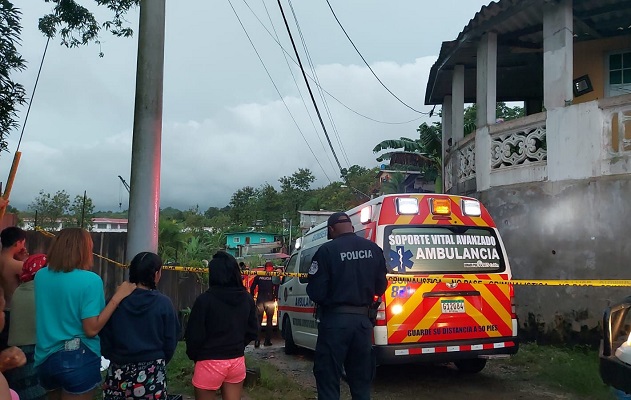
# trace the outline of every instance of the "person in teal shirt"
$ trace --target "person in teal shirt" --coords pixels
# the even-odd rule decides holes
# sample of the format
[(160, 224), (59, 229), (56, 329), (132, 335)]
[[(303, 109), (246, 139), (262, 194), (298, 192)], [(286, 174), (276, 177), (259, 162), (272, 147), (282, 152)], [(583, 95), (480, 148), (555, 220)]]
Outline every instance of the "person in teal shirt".
[(92, 251), (93, 243), (89, 233), (82, 228), (66, 228), (59, 232), (52, 244), (48, 254), (48, 267), (40, 270), (35, 277), (36, 334), (35, 361), (41, 386), (49, 392), (49, 398), (60, 399), (72, 398), (78, 400), (93, 398), (95, 388), (101, 384), (100, 366), (101, 352), (98, 334), (120, 302), (134, 290), (137, 285), (127, 282), (122, 284), (106, 306), (104, 298), (103, 283), (100, 277), (90, 270), (93, 260)]

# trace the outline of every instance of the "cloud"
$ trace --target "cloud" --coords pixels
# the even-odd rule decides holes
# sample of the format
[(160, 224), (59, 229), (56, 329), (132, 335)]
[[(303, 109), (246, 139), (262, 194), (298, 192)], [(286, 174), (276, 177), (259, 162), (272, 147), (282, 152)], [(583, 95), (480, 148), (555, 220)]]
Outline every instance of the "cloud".
[[(197, 205), (201, 208), (226, 205), (234, 192), (245, 186), (259, 186), (267, 182), (278, 187), (278, 179), (302, 168), (309, 168), (317, 178), (316, 187), (340, 179), (338, 170), (311, 103), (307, 104), (315, 130), (288, 71), (277, 83), (285, 92), (283, 99), (254, 91), (244, 102), (213, 108), (194, 107), (196, 118), (182, 119), (182, 107), (172, 110), (165, 105), (163, 121), (161, 181), (161, 207), (172, 206), (182, 209)], [(72, 196), (82, 194), (85, 189), (99, 210), (113, 210), (126, 207), (128, 198), (117, 177), (121, 175), (129, 182), (131, 159), (132, 124), (130, 88), (119, 83), (108, 85), (108, 78), (90, 71), (84, 80), (78, 80), (66, 87), (64, 81), (48, 83), (48, 89), (39, 94), (38, 113), (34, 115), (21, 147), (23, 154), (11, 199), (18, 208), (25, 208), (41, 190), (52, 193), (63, 188)], [(377, 166), (372, 148), (383, 139), (415, 136), (415, 129), (424, 119), (400, 125), (379, 124), (358, 116), (327, 96), (327, 101), (337, 132), (333, 128), (315, 86), (313, 87), (329, 136), (343, 167), (355, 164), (370, 167)], [(394, 99), (376, 80), (365, 66), (334, 64), (317, 66), (317, 74), (323, 87), (339, 100), (355, 110), (376, 119), (387, 121), (405, 121), (419, 116)], [(414, 108), (428, 110), (422, 104), (425, 81), (434, 57), (417, 58), (413, 63), (377, 62), (372, 65), (375, 72), (390, 89)], [(165, 85), (164, 99), (184, 97), (171, 86)], [(4, 154), (0, 157), (0, 171), (9, 171), (11, 156)], [(306, 90), (300, 85), (304, 99), (309, 101)], [(9, 143), (14, 148), (17, 135)], [(287, 107), (291, 110), (296, 122), (289, 115)], [(190, 97), (190, 102), (201, 101)]]

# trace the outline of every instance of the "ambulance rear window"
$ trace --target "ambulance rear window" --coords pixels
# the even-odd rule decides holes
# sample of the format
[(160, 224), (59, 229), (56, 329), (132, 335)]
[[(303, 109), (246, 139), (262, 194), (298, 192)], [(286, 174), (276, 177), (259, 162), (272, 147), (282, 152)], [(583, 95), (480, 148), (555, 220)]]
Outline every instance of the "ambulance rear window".
[(385, 228), (384, 243), (384, 252), (390, 268), (394, 273), (453, 273), (461, 274), (496, 273), (505, 271), (504, 258), (499, 241), (493, 229), (480, 227), (446, 226), (409, 226), (390, 226)]

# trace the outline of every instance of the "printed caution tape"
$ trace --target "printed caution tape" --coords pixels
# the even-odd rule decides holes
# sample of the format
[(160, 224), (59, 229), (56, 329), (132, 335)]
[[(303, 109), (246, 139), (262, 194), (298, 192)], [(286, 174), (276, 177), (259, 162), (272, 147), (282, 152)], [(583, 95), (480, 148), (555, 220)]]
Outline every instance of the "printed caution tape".
[[(525, 286), (568, 286), (601, 287), (631, 287), (631, 280), (523, 280), (519, 279), (507, 280), (496, 280), (453, 278), (449, 278), (437, 276), (419, 276), (396, 274), (387, 274), (387, 278), (391, 281), (396, 282), (430, 283), (445, 283), (488, 284), (507, 285), (511, 284)], [(272, 271), (273, 272), (261, 271), (242, 271), (242, 275), (251, 275), (281, 277), (291, 277), (305, 278), (309, 275), (305, 273), (291, 273)], [(164, 265), (162, 269), (180, 272), (203, 273), (207, 273), (209, 269), (201, 267), (191, 267), (176, 265)], [(129, 266), (93, 252), (94, 255), (115, 265), (126, 269)], [(36, 227), (35, 229), (47, 236), (54, 237), (55, 235), (40, 228)]]

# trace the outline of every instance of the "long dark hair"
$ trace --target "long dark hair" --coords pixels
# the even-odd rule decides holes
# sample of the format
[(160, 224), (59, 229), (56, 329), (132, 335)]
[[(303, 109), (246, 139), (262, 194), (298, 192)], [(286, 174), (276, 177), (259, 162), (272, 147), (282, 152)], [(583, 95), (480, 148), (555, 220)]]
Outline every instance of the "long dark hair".
[(162, 260), (157, 254), (149, 252), (140, 252), (131, 260), (130, 267), (129, 278), (130, 282), (143, 285), (151, 289), (156, 289), (155, 276), (156, 272), (160, 271), (162, 267)]
[(243, 283), (241, 277), (241, 272), (238, 264), (235, 258), (228, 253), (222, 251), (218, 251), (209, 263), (209, 285), (212, 286), (235, 287), (243, 288)]

